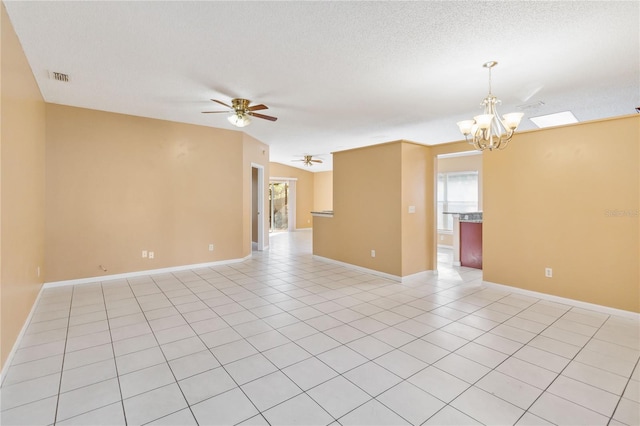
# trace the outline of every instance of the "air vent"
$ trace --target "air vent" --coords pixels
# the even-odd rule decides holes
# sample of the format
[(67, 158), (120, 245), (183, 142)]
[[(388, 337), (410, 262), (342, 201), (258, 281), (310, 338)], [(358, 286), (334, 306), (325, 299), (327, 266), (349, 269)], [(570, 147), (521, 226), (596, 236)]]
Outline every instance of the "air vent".
[(68, 74), (66, 74), (58, 72), (49, 72), (49, 77), (54, 80), (64, 82), (69, 82), (70, 78)]

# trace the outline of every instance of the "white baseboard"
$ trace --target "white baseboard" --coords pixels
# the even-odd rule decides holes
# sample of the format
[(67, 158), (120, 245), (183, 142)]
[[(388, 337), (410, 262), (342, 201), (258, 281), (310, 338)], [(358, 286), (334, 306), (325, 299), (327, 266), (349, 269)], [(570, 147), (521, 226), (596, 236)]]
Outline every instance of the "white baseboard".
[(44, 283), (43, 288), (52, 288), (71, 285), (85, 284), (106, 281), (131, 278), (140, 276), (157, 274), (175, 272), (193, 269), (212, 267), (242, 262), (251, 258), (251, 254), (243, 258), (234, 259), (203, 263), (163, 268), (151, 270), (138, 271), (126, 273), (76, 279)]
[(0, 386), (2, 385), (6, 377), (7, 372), (9, 367), (10, 366), (21, 341), (33, 316), (42, 294), (43, 285), (40, 289), (32, 306), (28, 316), (23, 324), (22, 328), (15, 341), (10, 352), (6, 359), (1, 371), (0, 372)]
[(585, 302), (553, 295), (501, 284), (485, 281), (481, 283), (487, 287), (510, 292), (524, 295), (540, 299), (551, 301), (584, 309), (611, 315), (618, 316), (640, 321), (640, 313), (633, 312)]
[(313, 254), (313, 257), (326, 262), (340, 265), (348, 268), (378, 276), (392, 280), (398, 282), (403, 282), (409, 280), (414, 279), (432, 274), (437, 274), (437, 271), (428, 270), (420, 272), (410, 275), (404, 277), (390, 274), (375, 270), (340, 261)]
[(313, 254), (313, 258), (327, 262), (339, 265), (362, 272), (363, 272), (400, 282), (402, 281), (402, 277), (394, 275), (371, 269), (359, 266), (325, 257)]
[(414, 279), (425, 278), (429, 276), (438, 275), (438, 274), (437, 270), (426, 270), (420, 272), (405, 276), (401, 277), (401, 282), (409, 281)]

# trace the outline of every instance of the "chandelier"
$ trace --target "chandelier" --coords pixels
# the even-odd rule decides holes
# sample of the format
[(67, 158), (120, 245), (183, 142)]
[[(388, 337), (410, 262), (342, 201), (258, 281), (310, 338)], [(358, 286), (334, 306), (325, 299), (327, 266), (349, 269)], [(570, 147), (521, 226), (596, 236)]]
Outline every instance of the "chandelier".
[(473, 120), (465, 120), (457, 123), (458, 126), (468, 143), (473, 145), (476, 150), (482, 151), (488, 149), (491, 151), (496, 149), (503, 150), (512, 138), (524, 114), (522, 113), (513, 113), (505, 114), (501, 121), (495, 106), (501, 102), (491, 92), (491, 69), (498, 64), (496, 61), (489, 61), (482, 66), (489, 69), (489, 93), (483, 100), (481, 104), (484, 108), (484, 114), (475, 116)]

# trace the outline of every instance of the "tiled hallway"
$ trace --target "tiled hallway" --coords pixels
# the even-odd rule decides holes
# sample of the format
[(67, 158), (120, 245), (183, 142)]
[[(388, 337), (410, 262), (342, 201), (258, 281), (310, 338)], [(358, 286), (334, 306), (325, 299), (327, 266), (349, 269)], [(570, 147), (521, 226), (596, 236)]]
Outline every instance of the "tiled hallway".
[(224, 266), (45, 290), (2, 384), (2, 425), (117, 425), (121, 424), (204, 425), (406, 425), (523, 424), (636, 425), (640, 424), (640, 329), (638, 319), (622, 318), (482, 287), (480, 270), (441, 268), (440, 273), (399, 283), (311, 257), (310, 231), (273, 235), (269, 252), (254, 253), (252, 260)]

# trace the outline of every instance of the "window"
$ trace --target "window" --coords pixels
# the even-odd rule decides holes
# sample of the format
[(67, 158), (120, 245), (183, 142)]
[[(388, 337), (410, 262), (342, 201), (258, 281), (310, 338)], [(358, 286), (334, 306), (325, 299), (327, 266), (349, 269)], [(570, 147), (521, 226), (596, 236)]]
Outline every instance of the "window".
[(473, 212), (478, 211), (478, 171), (466, 171), (462, 172), (438, 173), (437, 200), (437, 225), (439, 230), (453, 231), (453, 216), (442, 212)]

